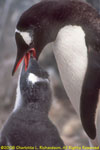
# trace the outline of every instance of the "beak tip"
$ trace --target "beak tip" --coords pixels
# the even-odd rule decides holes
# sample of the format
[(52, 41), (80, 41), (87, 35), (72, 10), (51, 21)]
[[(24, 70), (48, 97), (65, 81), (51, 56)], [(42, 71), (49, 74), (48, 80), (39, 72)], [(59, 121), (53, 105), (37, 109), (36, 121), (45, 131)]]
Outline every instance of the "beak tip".
[(23, 59), (23, 57), (19, 59), (16, 59), (16, 61), (12, 71), (12, 77), (14, 75), (19, 66)]
[(12, 72), (12, 76), (14, 76), (14, 72)]
[(12, 76), (14, 76), (15, 71), (14, 67), (12, 71)]

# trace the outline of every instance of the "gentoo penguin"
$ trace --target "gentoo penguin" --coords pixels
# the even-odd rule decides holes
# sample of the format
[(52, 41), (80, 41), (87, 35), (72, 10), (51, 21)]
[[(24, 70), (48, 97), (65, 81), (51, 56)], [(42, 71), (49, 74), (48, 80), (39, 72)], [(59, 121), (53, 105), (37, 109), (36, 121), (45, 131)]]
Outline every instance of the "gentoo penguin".
[[(5, 124), (1, 132), (0, 137), (0, 146), (15, 146), (15, 149), (22, 149), (24, 147), (27, 147), (24, 149), (46, 149), (46, 147), (52, 147), (56, 149), (57, 149), (58, 146), (58, 149), (62, 148), (63, 150), (64, 145), (63, 141), (62, 141), (56, 128), (50, 120), (49, 121), (48, 114), (51, 104), (51, 96), (50, 83), (49, 81), (47, 72), (40, 67), (36, 60), (31, 57), (29, 63), (27, 70), (26, 72), (24, 68), (25, 67), (25, 63), (22, 68), (22, 69), (18, 83), (17, 96), (15, 107), (9, 118)], [(2, 150), (5, 147), (1, 147)]]
[(51, 47), (53, 50), (57, 63), (61, 78), (66, 91), (75, 109), (79, 115), (81, 119), (83, 127), (87, 134), (91, 139), (95, 139), (96, 136), (95, 117), (98, 100), (98, 94), (100, 86), (100, 27), (100, 16), (97, 11), (93, 8), (87, 3), (80, 0), (76, 1), (77, 0), (44, 0), (30, 8), (23, 13), (19, 20), (16, 28), (15, 37), (17, 45), (17, 56), (14, 68), (12, 74), (15, 72), (20, 62), (25, 54), (26, 66), (27, 70), (28, 58), (26, 52), (28, 52), (30, 49), (36, 52), (36, 58), (38, 59), (44, 47), (51, 43)]

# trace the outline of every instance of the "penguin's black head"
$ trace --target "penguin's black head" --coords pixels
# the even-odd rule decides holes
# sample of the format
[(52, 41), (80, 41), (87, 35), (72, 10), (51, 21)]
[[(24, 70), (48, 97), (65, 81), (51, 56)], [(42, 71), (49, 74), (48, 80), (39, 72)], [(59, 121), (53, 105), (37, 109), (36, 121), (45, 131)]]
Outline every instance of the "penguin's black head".
[[(43, 6), (44, 8), (44, 3), (42, 2), (39, 3), (33, 6), (23, 13), (18, 22), (16, 28), (15, 35), (15, 39), (17, 47), (17, 56), (15, 64), (13, 70), (12, 75), (14, 74), (23, 58), (25, 55), (25, 66), (27, 69), (27, 65), (29, 60), (26, 54), (27, 53), (31, 50), (32, 52), (33, 50), (33, 54), (37, 60), (43, 48), (46, 44), (48, 40), (47, 36), (48, 34), (49, 29), (46, 29), (45, 14), (45, 9), (42, 9)], [(40, 12), (44, 13), (42, 14), (42, 16)], [(43, 18), (44, 16), (44, 20)]]
[(42, 68), (40, 66), (35, 59), (34, 60), (32, 56), (29, 61), (29, 65), (28, 66), (27, 71), (25, 71), (25, 63), (23, 63), (23, 65), (20, 77), (20, 90), (21, 96), (25, 105), (27, 105), (39, 107), (38, 109), (43, 109), (47, 111), (49, 111), (49, 109), (51, 101), (51, 94), (50, 85), (47, 72)]
[(49, 43), (53, 41), (54, 41), (55, 37), (56, 37), (56, 33), (57, 27), (53, 26), (54, 23), (55, 25), (54, 21), (52, 23), (52, 19), (53, 20), (55, 19), (51, 17), (55, 15), (52, 14), (52, 9), (55, 8), (56, 2), (57, 1), (51, 1), (47, 0), (49, 1), (42, 1), (34, 5), (23, 13), (20, 18), (17, 24), (15, 34), (15, 38), (17, 46), (17, 56), (15, 64), (13, 70), (12, 75), (14, 74), (18, 67), (20, 63), (24, 56), (25, 56), (25, 66), (27, 69), (27, 65), (29, 60), (27, 56), (26, 55), (30, 50), (33, 51), (33, 54), (37, 60), (39, 56), (44, 47)]
[[(27, 26), (25, 29), (24, 24), (20, 23), (20, 22), (19, 20), (16, 31), (15, 32), (15, 39), (17, 47), (17, 55), (15, 64), (13, 70), (12, 75), (15, 73), (20, 64), (24, 57), (25, 63), (25, 67), (27, 71), (27, 69), (30, 57), (30, 51), (33, 52), (33, 55), (36, 59), (36, 52), (34, 46), (35, 48), (34, 43), (34, 36), (33, 38), (34, 34), (34, 29), (32, 28), (29, 27), (31, 26)], [(20, 26), (24, 27), (22, 28), (24, 29), (20, 29)]]

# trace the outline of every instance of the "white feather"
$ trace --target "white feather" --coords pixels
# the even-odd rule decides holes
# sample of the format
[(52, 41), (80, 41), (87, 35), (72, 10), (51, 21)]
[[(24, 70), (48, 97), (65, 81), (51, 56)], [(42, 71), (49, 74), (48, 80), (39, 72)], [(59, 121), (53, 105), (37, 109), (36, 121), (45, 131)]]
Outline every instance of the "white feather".
[(29, 73), (28, 80), (30, 82), (33, 84), (35, 84), (37, 82), (49, 82), (49, 80), (48, 79), (44, 79), (37, 76), (35, 74)]
[[(64, 28), (60, 30), (54, 43), (53, 44), (53, 49), (54, 53), (57, 63), (61, 78), (65, 89), (72, 104), (74, 108), (80, 117), (80, 99), (82, 91), (82, 88), (85, 76), (87, 70), (88, 62), (87, 49), (85, 41), (85, 34), (83, 30), (80, 26), (76, 26), (68, 25), (70, 26), (65, 26)], [(100, 106), (99, 109), (97, 119), (97, 124), (96, 122), (97, 128), (97, 136), (95, 140), (88, 141), (90, 142), (90, 146), (99, 146), (100, 140)]]
[[(16, 110), (20, 109), (21, 106), (22, 106), (23, 101), (22, 101), (21, 91), (20, 91), (20, 75), (19, 75), (19, 79), (18, 79), (17, 94), (16, 94), (16, 101), (15, 101), (15, 105), (13, 110), (14, 113)], [(38, 82), (49, 82), (49, 80), (48, 79), (43, 79), (38, 77), (39, 77), (32, 73), (29, 73), (27, 80), (28, 82), (31, 82), (33, 85)], [(21, 71), (20, 71), (20, 74), (21, 74)], [(22, 69), (21, 69), (22, 70)]]
[(54, 53), (57, 63), (60, 74), (65, 90), (69, 97), (71, 102), (72, 102), (73, 106), (78, 113), (78, 115), (81, 113), (79, 113), (81, 90), (82, 92), (82, 87), (85, 75), (87, 68), (88, 61), (87, 56), (87, 48), (85, 42), (85, 34), (83, 30), (80, 26), (75, 26), (69, 25), (60, 30), (57, 37), (55, 42), (53, 44), (53, 49)]
[(16, 29), (15, 32), (19, 33), (22, 37), (24, 40), (26, 44), (30, 45), (32, 41), (32, 37), (31, 37), (29, 32), (21, 32), (20, 30)]
[(15, 105), (13, 111), (14, 112), (20, 108), (22, 104), (22, 98), (20, 88), (20, 77), (22, 68), (21, 68), (18, 80), (17, 91), (16, 92), (16, 96)]

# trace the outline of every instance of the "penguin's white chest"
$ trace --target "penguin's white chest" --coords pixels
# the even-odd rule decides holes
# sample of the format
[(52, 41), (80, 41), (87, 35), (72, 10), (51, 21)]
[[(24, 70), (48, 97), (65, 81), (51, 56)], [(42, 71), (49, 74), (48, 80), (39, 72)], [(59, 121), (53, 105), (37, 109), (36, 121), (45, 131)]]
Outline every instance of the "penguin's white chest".
[(65, 89), (75, 109), (78, 113), (79, 114), (80, 99), (82, 90), (82, 87), (84, 80), (87, 68), (88, 62), (87, 53), (87, 49), (85, 41), (85, 36), (84, 32), (80, 26), (73, 26), (69, 25), (71, 26), (67, 26), (60, 30), (56, 39), (54, 43), (53, 44), (53, 50), (57, 63), (61, 78)]

